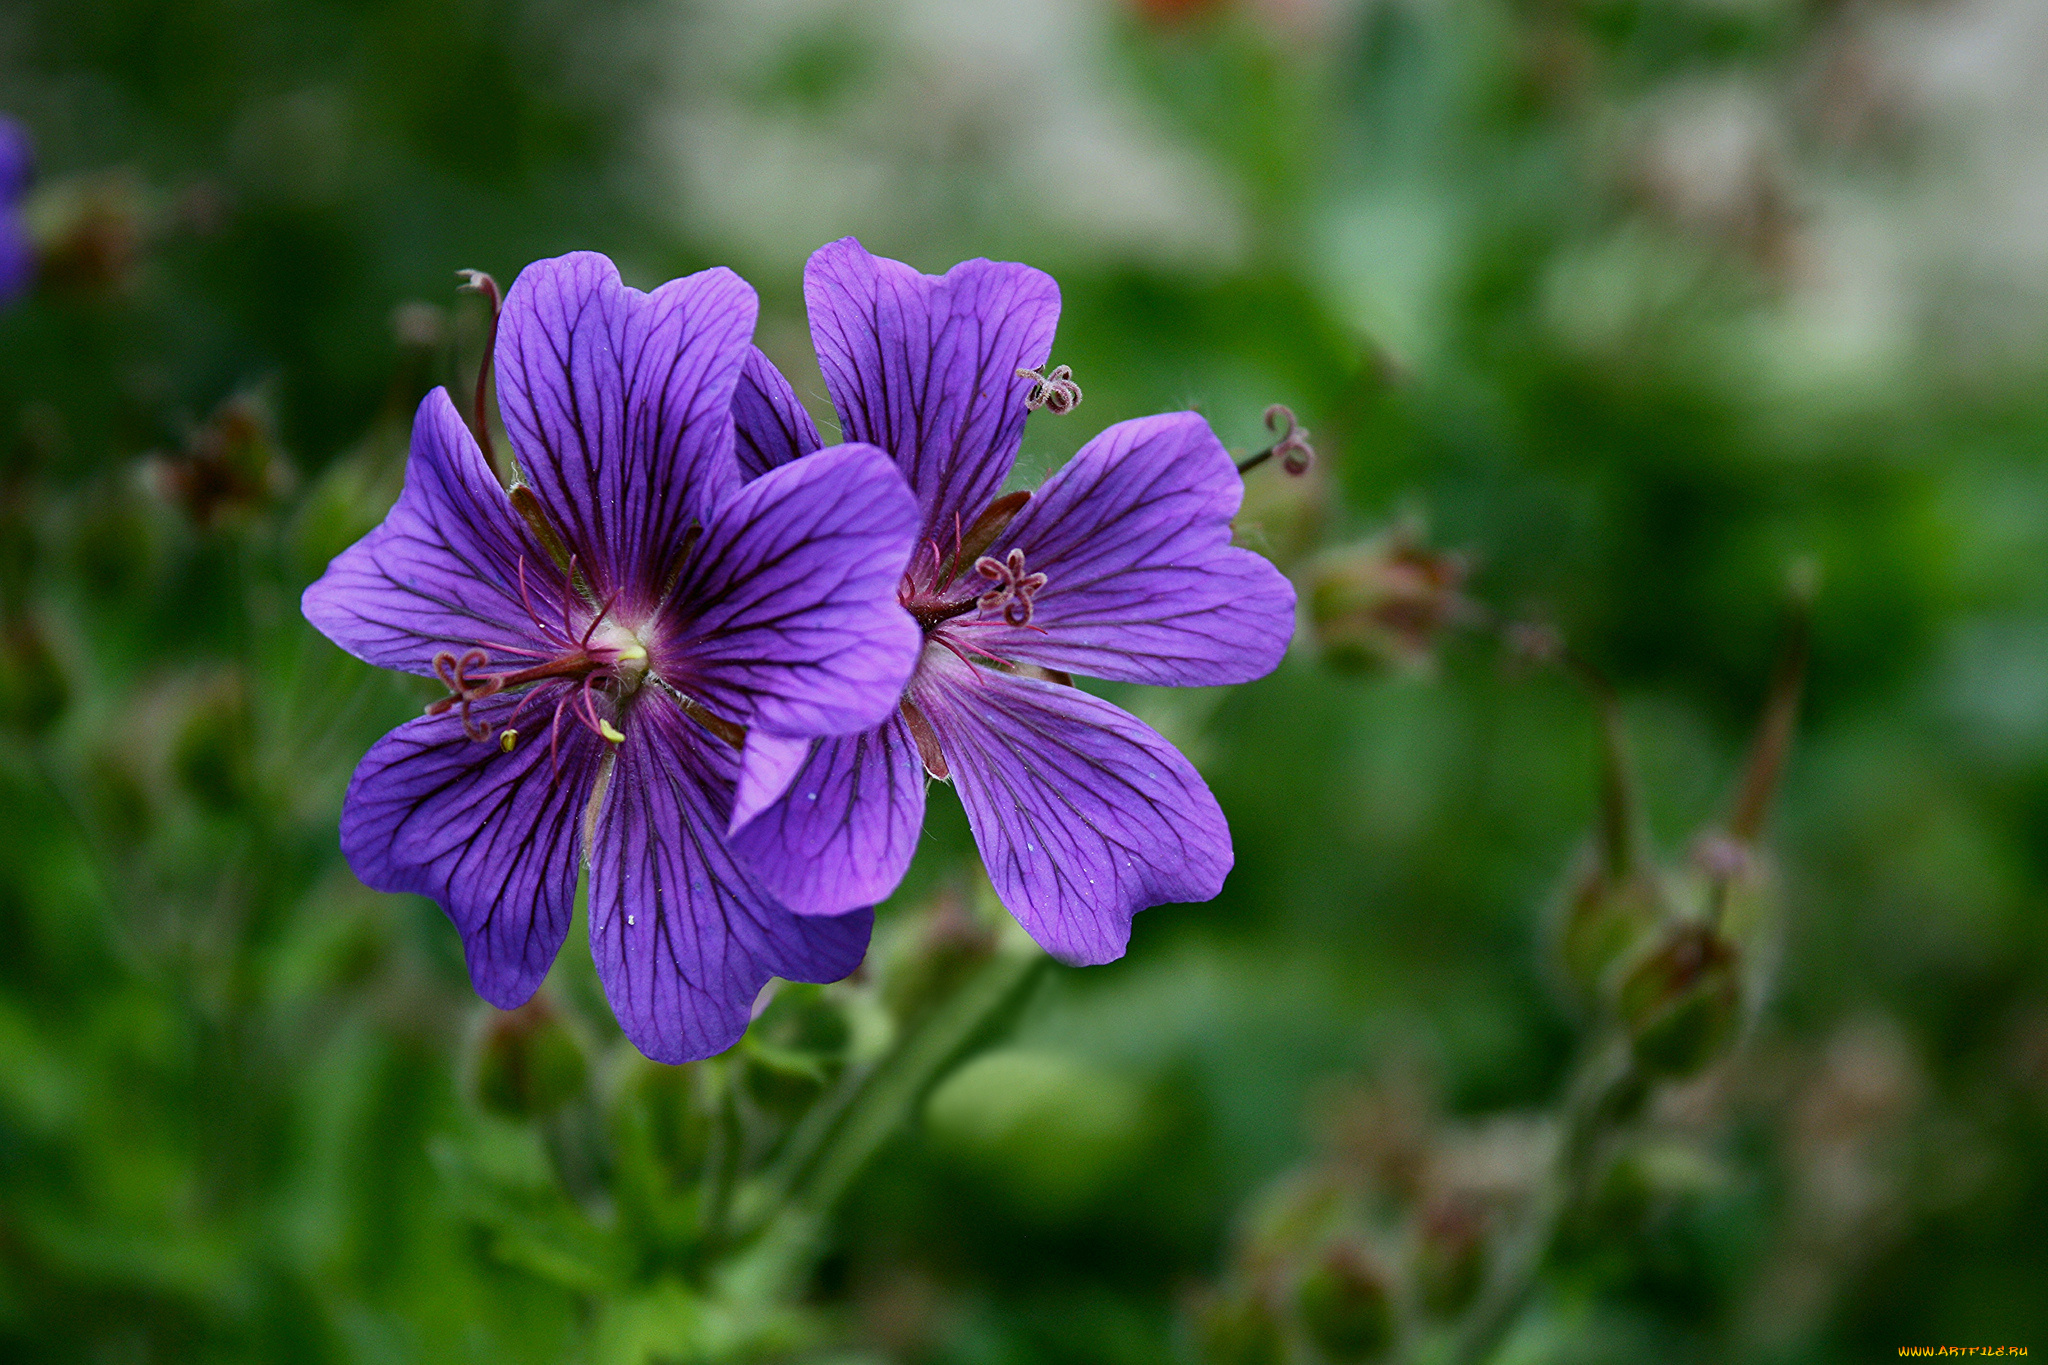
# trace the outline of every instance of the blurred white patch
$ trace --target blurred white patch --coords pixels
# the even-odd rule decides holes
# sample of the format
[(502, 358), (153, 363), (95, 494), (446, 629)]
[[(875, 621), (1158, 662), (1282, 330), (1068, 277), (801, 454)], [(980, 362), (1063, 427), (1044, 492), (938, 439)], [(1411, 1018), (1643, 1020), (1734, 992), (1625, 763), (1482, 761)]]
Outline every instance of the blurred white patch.
[(856, 6), (827, 0), (710, 0), (680, 18), (663, 40), (673, 45), (674, 95), (651, 121), (654, 156), (673, 175), (676, 212), (685, 228), (749, 258), (787, 260), (841, 235), (858, 234), (877, 250), (925, 256), (928, 269), (958, 251), (1010, 251), (1048, 236), (1089, 254), (1169, 266), (1228, 266), (1240, 255), (1246, 233), (1232, 188), (1200, 153), (1176, 142), (1139, 94), (1120, 85), (1111, 47), (1111, 11), (1083, 0), (1051, 0), (1025, 7), (988, 0), (893, 0)]

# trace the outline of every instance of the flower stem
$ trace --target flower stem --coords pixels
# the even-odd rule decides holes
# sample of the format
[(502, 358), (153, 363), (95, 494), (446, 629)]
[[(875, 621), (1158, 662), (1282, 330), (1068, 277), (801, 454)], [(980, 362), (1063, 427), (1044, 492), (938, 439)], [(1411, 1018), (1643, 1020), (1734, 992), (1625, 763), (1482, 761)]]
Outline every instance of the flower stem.
[(825, 1100), (792, 1137), (788, 1151), (767, 1174), (750, 1211), (735, 1220), (758, 1233), (761, 1252), (777, 1264), (772, 1274), (784, 1284), (791, 1284), (818, 1252), (825, 1218), (877, 1153), (900, 1131), (932, 1089), (968, 1051), (1015, 1016), (1044, 975), (1052, 960), (1028, 940), (1004, 946), (888, 1055)]
[(1557, 1144), (1550, 1168), (1520, 1226), (1507, 1241), (1479, 1297), (1460, 1324), (1449, 1359), (1456, 1365), (1478, 1365), (1490, 1358), (1513, 1325), (1545, 1265), (1566, 1216), (1585, 1202), (1597, 1174), (1601, 1149), (1621, 1102), (1637, 1089), (1639, 1076), (1629, 1042), (1617, 1034), (1591, 1041), (1577, 1067), (1560, 1117)]

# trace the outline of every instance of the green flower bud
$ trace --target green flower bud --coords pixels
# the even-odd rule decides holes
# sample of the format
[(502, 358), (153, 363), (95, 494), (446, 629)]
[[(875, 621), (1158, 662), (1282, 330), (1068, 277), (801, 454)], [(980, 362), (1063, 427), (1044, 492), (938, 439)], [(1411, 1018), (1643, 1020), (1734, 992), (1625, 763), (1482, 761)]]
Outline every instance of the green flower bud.
[(539, 994), (513, 1012), (491, 1012), (475, 1035), (472, 1064), (473, 1094), (484, 1111), (515, 1121), (542, 1118), (554, 1113), (585, 1092), (589, 1077), (589, 1064), (583, 1044), (568, 1020), (552, 1006), (545, 994)]
[(1666, 915), (1664, 890), (1649, 867), (1639, 863), (1630, 874), (1616, 879), (1589, 857), (1572, 875), (1556, 924), (1556, 953), (1573, 994), (1583, 1003), (1591, 1006), (1607, 998), (1615, 965), (1637, 951)]
[(1669, 928), (1660, 942), (1627, 972), (1618, 990), (1617, 1007), (1631, 1034), (1638, 1063), (1648, 1075), (1677, 1078), (1695, 1074), (1723, 1052), (1740, 1025), (1743, 996), (1739, 952), (1720, 933), (1705, 924), (1681, 922)]
[(997, 936), (976, 914), (965, 893), (956, 886), (939, 890), (921, 916), (921, 921), (900, 938), (884, 969), (881, 991), (883, 1002), (899, 1025), (908, 1026), (953, 994), (994, 952)]
[(1433, 667), (1437, 637), (1466, 614), (1466, 604), (1459, 591), (1468, 571), (1463, 558), (1425, 547), (1416, 528), (1403, 524), (1359, 545), (1337, 549), (1319, 558), (1305, 570), (1305, 600), (1310, 628), (1327, 661), (1340, 670), (1361, 672), (1391, 668), (1425, 674)]
[(1387, 1273), (1363, 1247), (1342, 1241), (1329, 1247), (1297, 1285), (1296, 1304), (1304, 1333), (1330, 1365), (1348, 1365), (1380, 1359), (1394, 1346), (1397, 1322)]
[(61, 716), (70, 698), (70, 688), (60, 663), (34, 618), (24, 615), (0, 627), (0, 724), (31, 735), (45, 733)]
[(1417, 1298), (1425, 1311), (1440, 1318), (1453, 1317), (1473, 1300), (1483, 1280), (1488, 1258), (1487, 1229), (1483, 1212), (1468, 1200), (1439, 1195), (1419, 1213), (1412, 1267)]
[(252, 800), (256, 785), (252, 720), (240, 676), (228, 673), (196, 692), (174, 736), (170, 765), (179, 785), (202, 806), (215, 813), (227, 813)]
[(821, 985), (782, 984), (745, 1034), (740, 1052), (745, 1061), (744, 1084), (756, 1103), (766, 1112), (793, 1121), (823, 1086), (836, 1077), (846, 1061), (853, 1030), (841, 1003)]

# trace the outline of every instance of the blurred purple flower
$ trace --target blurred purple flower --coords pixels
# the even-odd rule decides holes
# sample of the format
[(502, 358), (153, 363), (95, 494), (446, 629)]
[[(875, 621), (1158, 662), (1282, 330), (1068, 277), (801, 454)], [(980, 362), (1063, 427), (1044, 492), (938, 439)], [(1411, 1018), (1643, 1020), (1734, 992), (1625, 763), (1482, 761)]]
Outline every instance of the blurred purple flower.
[(26, 129), (12, 119), (0, 114), (0, 306), (4, 306), (28, 290), (37, 272), (34, 246), (20, 210), (33, 174), (33, 146)]
[(725, 847), (742, 726), (766, 737), (832, 735), (867, 729), (892, 712), (915, 660), (918, 633), (893, 596), (917, 514), (901, 478), (881, 450), (855, 444), (740, 486), (729, 408), (757, 313), (754, 292), (729, 270), (704, 271), (646, 294), (624, 287), (606, 257), (584, 252), (528, 266), (506, 298), (496, 351), (503, 415), (526, 481), (507, 493), (442, 388), (420, 405), (403, 494), (382, 525), (339, 557), (303, 597), (306, 618), (363, 661), (438, 678), (450, 694), (376, 743), (356, 770), (345, 799), (340, 840), (353, 869), (372, 888), (431, 896), (460, 929), (475, 989), (499, 1008), (516, 1007), (536, 990), (568, 933), (579, 869), (588, 864), (592, 951), (609, 1000), (628, 1036), (649, 1057), (672, 1062), (714, 1054), (739, 1038), (758, 990), (771, 975), (818, 982), (845, 976), (863, 957), (872, 916), (800, 917), (777, 902)]
[[(1199, 414), (1177, 412), (1121, 423), (1096, 436), (1034, 496), (996, 497), (1020, 447), (1031, 388), (1048, 359), (1060, 298), (1051, 277), (1022, 265), (971, 260), (936, 278), (870, 254), (849, 237), (813, 254), (804, 279), (813, 339), (844, 436), (888, 450), (916, 493), (923, 518), (918, 542), (898, 596), (924, 634), (924, 649), (899, 713), (869, 732), (815, 743), (749, 742), (733, 845), (789, 903), (827, 912), (872, 903), (889, 894), (907, 867), (924, 814), (924, 772), (955, 781), (996, 891), (1038, 942), (1063, 961), (1092, 965), (1123, 954), (1134, 913), (1155, 904), (1213, 898), (1233, 862), (1228, 826), (1201, 776), (1167, 741), (1132, 716), (1070, 685), (1067, 672), (1145, 684), (1210, 685), (1250, 681), (1276, 666), (1294, 629), (1294, 590), (1270, 563), (1228, 543), (1243, 487), (1229, 455)], [(742, 469), (759, 477), (815, 459), (821, 439), (787, 382), (757, 350), (749, 358), (734, 406)]]

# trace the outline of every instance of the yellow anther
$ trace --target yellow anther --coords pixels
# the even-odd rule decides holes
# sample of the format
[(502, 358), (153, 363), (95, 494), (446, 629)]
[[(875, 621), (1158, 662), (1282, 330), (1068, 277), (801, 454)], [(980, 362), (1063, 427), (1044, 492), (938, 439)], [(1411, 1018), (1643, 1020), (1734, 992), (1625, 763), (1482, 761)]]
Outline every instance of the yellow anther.
[(607, 740), (614, 743), (621, 743), (625, 738), (623, 734), (611, 725), (610, 721), (599, 719), (599, 733)]
[(499, 737), (499, 744), (502, 751), (508, 753), (513, 751), (518, 739), (518, 731), (513, 728), (506, 728)]
[(636, 640), (631, 642), (619, 649), (617, 656), (618, 662), (644, 662), (648, 656), (645, 647)]

